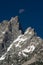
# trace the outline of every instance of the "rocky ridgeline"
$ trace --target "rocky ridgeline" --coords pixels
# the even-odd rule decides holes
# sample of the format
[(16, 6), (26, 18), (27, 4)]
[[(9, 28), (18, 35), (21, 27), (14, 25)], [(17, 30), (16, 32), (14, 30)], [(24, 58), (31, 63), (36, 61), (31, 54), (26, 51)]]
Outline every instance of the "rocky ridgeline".
[(20, 30), (19, 23), (18, 16), (14, 17), (12, 17), (10, 21), (4, 20), (4, 21), (0, 23), (0, 65), (43, 65), (43, 39), (36, 35), (36, 33), (33, 28), (30, 27), (26, 29), (27, 30), (23, 33), (25, 34), (22, 34), (22, 30)]

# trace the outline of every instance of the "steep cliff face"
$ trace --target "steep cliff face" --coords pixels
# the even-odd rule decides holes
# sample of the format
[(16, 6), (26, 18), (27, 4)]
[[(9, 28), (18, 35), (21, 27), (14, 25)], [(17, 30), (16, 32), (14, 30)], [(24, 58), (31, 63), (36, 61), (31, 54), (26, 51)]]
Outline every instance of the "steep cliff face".
[(21, 30), (19, 30), (19, 23), (18, 16), (15, 17), (12, 17), (10, 21), (6, 21), (6, 20), (1, 23), (0, 24), (0, 65), (39, 65), (39, 63), (42, 63), (40, 65), (43, 64), (43, 41), (40, 37), (36, 35), (36, 33), (33, 28), (30, 27), (28, 28), (27, 29), (24, 33), (23, 35)]

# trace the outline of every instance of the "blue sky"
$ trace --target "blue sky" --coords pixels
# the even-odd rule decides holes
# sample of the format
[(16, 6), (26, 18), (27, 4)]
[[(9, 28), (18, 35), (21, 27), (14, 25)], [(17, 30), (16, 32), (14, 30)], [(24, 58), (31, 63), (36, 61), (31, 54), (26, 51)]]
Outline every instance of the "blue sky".
[(29, 27), (30, 25), (33, 29), (34, 28), (38, 35), (39, 36), (43, 38), (43, 0), (0, 0), (0, 22), (5, 19), (9, 20), (13, 15), (13, 17), (17, 15), (18, 15), (20, 19), (20, 22), (22, 26), (22, 28), (25, 32), (25, 29)]

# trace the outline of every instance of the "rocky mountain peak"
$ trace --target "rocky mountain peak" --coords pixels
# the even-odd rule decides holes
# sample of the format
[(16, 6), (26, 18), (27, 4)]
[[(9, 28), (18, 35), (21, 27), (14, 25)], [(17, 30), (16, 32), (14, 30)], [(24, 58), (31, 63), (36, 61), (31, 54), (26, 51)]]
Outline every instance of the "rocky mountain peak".
[(18, 16), (14, 16), (16, 17), (12, 17), (10, 21), (14, 22), (12, 21), (17, 22), (18, 22)]
[(7, 21), (5, 20), (1, 23), (0, 24), (0, 65), (39, 65), (41, 62), (41, 65), (43, 65), (43, 39), (36, 35), (36, 33), (33, 28), (29, 27), (28, 27), (24, 33), (23, 35), (20, 29), (19, 30), (19, 25), (18, 16), (14, 17), (13, 17), (9, 20), (11, 21)]

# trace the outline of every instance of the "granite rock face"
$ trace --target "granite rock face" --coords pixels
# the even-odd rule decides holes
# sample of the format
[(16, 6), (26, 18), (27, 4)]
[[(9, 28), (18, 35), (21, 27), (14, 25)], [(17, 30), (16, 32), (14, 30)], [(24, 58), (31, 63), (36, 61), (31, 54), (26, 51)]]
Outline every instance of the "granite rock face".
[(22, 34), (22, 30), (19, 29), (19, 23), (18, 16), (14, 17), (12, 17), (10, 21), (5, 20), (1, 23), (0, 24), (0, 65), (43, 65), (43, 39), (38, 36), (37, 35), (33, 28), (29, 27), (28, 27), (24, 33), (25, 34)]

